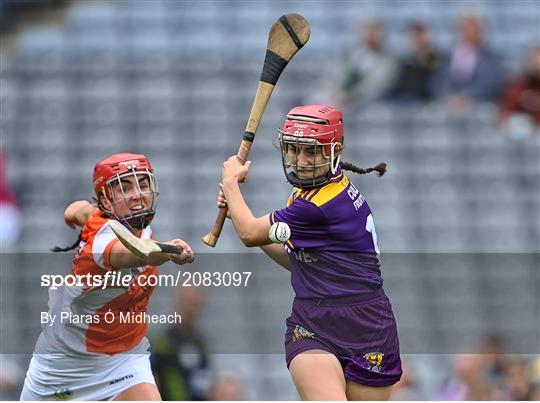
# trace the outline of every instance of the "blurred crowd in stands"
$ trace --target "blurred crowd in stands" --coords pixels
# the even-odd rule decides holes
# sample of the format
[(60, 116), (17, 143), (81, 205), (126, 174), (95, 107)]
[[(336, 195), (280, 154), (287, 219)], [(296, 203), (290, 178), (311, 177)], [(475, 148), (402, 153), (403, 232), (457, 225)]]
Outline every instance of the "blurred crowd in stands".
[(457, 25), (455, 43), (447, 53), (434, 45), (427, 26), (419, 22), (413, 22), (407, 27), (408, 49), (404, 55), (397, 57), (386, 49), (384, 27), (378, 22), (370, 22), (360, 25), (358, 45), (346, 55), (340, 75), (327, 101), (344, 109), (360, 108), (371, 102), (382, 101), (403, 103), (436, 101), (444, 103), (450, 116), (468, 116), (476, 103), (489, 102), (499, 105), (500, 112), (499, 125), (514, 137), (525, 137), (534, 133), (540, 134), (540, 44), (532, 46), (520, 74), (514, 78), (505, 70), (503, 58), (491, 49), (482, 19), (474, 14), (467, 14), (460, 17)]
[[(505, 354), (506, 348), (503, 340), (500, 336), (491, 334), (484, 337), (476, 351), (450, 356), (451, 368), (437, 395), (430, 398), (441, 400), (460, 401), (488, 401), (492, 400), (507, 401), (540, 401), (540, 359), (539, 355), (528, 357), (517, 355)], [(421, 394), (419, 382), (415, 374), (417, 369), (405, 360), (403, 377), (395, 386), (392, 393), (392, 400), (421, 400), (427, 398)]]
[[(360, 26), (358, 46), (348, 53), (339, 78), (333, 83), (334, 88), (324, 101), (347, 110), (354, 110), (376, 101), (403, 103), (443, 102), (452, 116), (466, 116), (474, 111), (474, 104), (488, 101), (499, 106), (499, 126), (515, 139), (540, 134), (540, 45), (532, 44), (519, 76), (511, 76), (505, 70), (502, 56), (492, 50), (481, 17), (468, 13), (458, 20), (454, 46), (446, 52), (438, 48), (432, 40), (428, 25), (415, 21), (407, 27), (408, 52), (400, 58), (386, 50), (384, 27), (378, 22), (366, 23)], [(179, 292), (175, 310), (182, 315), (182, 326), (173, 326), (150, 341), (153, 347), (152, 365), (163, 398), (167, 400), (242, 400), (246, 397), (241, 377), (233, 372), (216, 372), (212, 363), (211, 354), (199, 325), (199, 319), (204, 308), (206, 296), (202, 289), (184, 287)], [(452, 368), (438, 395), (429, 397), (422, 393), (418, 376), (413, 363), (406, 361), (403, 379), (394, 388), (392, 398), (398, 400), (411, 400), (435, 398), (446, 400), (540, 400), (540, 358), (506, 355), (503, 340), (494, 336), (486, 336), (475, 354), (459, 354), (451, 356)], [(3, 252), (17, 240), (20, 229), (21, 214), (13, 191), (6, 182), (4, 156), (0, 151), (0, 247)], [(17, 399), (24, 375), (14, 360), (1, 356), (0, 398)], [(5, 15), (7, 0), (0, 0), (0, 21)]]
[(71, 0), (0, 0), (0, 33), (6, 33), (17, 29), (20, 24), (36, 23), (39, 20), (40, 14), (46, 14), (53, 10), (66, 9), (69, 4), (74, 2)]
[(232, 401), (245, 399), (242, 381), (239, 375), (232, 371), (217, 371), (213, 366), (210, 349), (200, 328), (200, 322), (207, 298), (207, 291), (202, 287), (180, 287), (177, 292), (177, 298), (173, 310), (182, 316), (182, 323), (172, 325), (166, 330), (151, 339), (152, 353), (151, 357), (152, 369), (162, 396), (163, 400), (223, 400)]

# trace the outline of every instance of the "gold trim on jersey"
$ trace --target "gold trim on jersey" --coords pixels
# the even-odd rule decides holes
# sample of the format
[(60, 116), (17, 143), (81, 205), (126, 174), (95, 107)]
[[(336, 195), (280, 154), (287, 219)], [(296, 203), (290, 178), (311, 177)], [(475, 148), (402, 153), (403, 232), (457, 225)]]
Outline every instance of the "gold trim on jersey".
[(314, 204), (318, 207), (320, 207), (330, 201), (344, 191), (349, 184), (349, 180), (347, 176), (343, 176), (343, 177), (340, 181), (331, 183), (326, 185), (316, 194), (309, 201)]
[(332, 182), (321, 187), (313, 189), (302, 190), (301, 188), (294, 187), (287, 201), (286, 207), (289, 207), (296, 199), (300, 197), (309, 202), (311, 202), (319, 206), (323, 205), (339, 194), (349, 183), (349, 179), (342, 172), (334, 178)]
[(319, 189), (315, 188), (317, 189), (308, 190), (301, 195), (305, 200), (309, 200), (310, 196), (311, 197), (319, 191)]
[(288, 199), (287, 203), (287, 207), (291, 205), (297, 198), (304, 195), (306, 191), (302, 191), (302, 189), (294, 187)]

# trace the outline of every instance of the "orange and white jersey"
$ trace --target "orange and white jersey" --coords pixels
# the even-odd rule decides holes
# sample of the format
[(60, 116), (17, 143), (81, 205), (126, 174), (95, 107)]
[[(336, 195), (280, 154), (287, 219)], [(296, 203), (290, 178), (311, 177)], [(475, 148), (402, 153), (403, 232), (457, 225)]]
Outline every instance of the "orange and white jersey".
[[(49, 288), (49, 317), (55, 319), (42, 325), (42, 334), (36, 346), (36, 354), (58, 352), (79, 356), (112, 355), (123, 352), (136, 352), (148, 349), (147, 343), (141, 343), (147, 331), (147, 322), (124, 319), (146, 314), (150, 298), (155, 287), (139, 285), (147, 283), (139, 277), (157, 276), (157, 268), (153, 266), (129, 269), (113, 269), (110, 262), (112, 248), (118, 240), (103, 213), (99, 210), (89, 219), (82, 232), (82, 240), (74, 259), (71, 274), (75, 276), (86, 276), (94, 281), (85, 281), (81, 284), (60, 286), (56, 289)], [(104, 282), (108, 271), (109, 281), (112, 276), (120, 277), (130, 275), (132, 281), (122, 284), (118, 281), (105, 286), (94, 279), (99, 278)], [(152, 230), (147, 226), (139, 236), (143, 239), (152, 239)]]

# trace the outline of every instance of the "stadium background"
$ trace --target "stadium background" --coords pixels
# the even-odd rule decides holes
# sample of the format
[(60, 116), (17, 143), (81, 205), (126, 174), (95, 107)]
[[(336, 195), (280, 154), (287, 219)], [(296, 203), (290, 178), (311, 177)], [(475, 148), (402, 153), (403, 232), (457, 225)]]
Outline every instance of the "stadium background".
[[(213, 352), (213, 369), (235, 371), (242, 379), (247, 399), (297, 399), (282, 357), (282, 336), (292, 297), (287, 274), (240, 244), (228, 223), (215, 250), (208, 249), (199, 241), (215, 218), (215, 201), (221, 162), (236, 151), (260, 73), (269, 25), (281, 14), (298, 11), (311, 23), (311, 40), (286, 69), (273, 95), (253, 146), (251, 174), (244, 194), (257, 215), (282, 206), (289, 192), (272, 139), (286, 112), (295, 104), (316, 100), (320, 90), (331, 83), (343, 54), (355, 45), (358, 24), (375, 18), (384, 24), (388, 49), (398, 55), (406, 48), (405, 28), (412, 19), (427, 24), (437, 47), (445, 51), (453, 44), (456, 18), (470, 7), (483, 16), (490, 46), (502, 56), (509, 76), (519, 73), (529, 48), (540, 42), (540, 6), (538, 1), (431, 2), (355, 1), (195, 2), (158, 1), (94, 1), (54, 2), (54, 7), (36, 8), (37, 1), (25, 1), (24, 23), (8, 27), (9, 9), (15, 2), (0, 1), (3, 31), (0, 86), (2, 147), (7, 163), (7, 182), (13, 186), (23, 215), (19, 241), (3, 251), (0, 277), (1, 303), (1, 353), (24, 369), (39, 330), (39, 312), (46, 307), (46, 290), (39, 286), (40, 273), (67, 273), (69, 256), (51, 257), (47, 248), (71, 243), (77, 235), (63, 224), (62, 211), (71, 200), (92, 197), (91, 174), (96, 161), (112, 153), (126, 150), (148, 154), (157, 174), (161, 194), (153, 227), (159, 240), (182, 236), (200, 255), (194, 270), (253, 271), (252, 284), (245, 289), (209, 289), (201, 326)], [(436, 400), (459, 352), (481, 352), (479, 344), (486, 335), (499, 334), (505, 339), (505, 354), (526, 354), (530, 379), (538, 381), (533, 364), (539, 345), (539, 155), (539, 137), (515, 140), (499, 130), (495, 104), (478, 104), (468, 117), (450, 116), (444, 104), (436, 102), (418, 104), (377, 102), (345, 113), (346, 159), (365, 167), (383, 160), (390, 166), (385, 178), (353, 177), (373, 210), (382, 255), (384, 284), (395, 309), (403, 352), (416, 382), (418, 398)], [(156, 291), (151, 310), (170, 313), (175, 290), (168, 287)], [(151, 326), (150, 335), (160, 332), (160, 326)]]

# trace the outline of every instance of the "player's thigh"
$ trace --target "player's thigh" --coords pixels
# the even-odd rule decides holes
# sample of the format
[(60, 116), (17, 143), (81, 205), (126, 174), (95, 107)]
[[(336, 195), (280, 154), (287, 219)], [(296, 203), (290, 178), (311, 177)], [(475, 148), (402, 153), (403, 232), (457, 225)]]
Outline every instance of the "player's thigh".
[(380, 401), (389, 400), (391, 390), (391, 386), (376, 387), (363, 385), (353, 381), (347, 379), (346, 384), (346, 395), (348, 400), (359, 401)]
[(289, 366), (289, 370), (301, 399), (306, 400), (346, 400), (345, 388), (346, 384), (342, 368), (337, 358), (332, 354), (323, 350), (309, 350), (299, 354), (292, 359)]
[(141, 383), (130, 387), (119, 394), (114, 400), (125, 401), (158, 401), (162, 400), (159, 391), (155, 385), (150, 383)]

